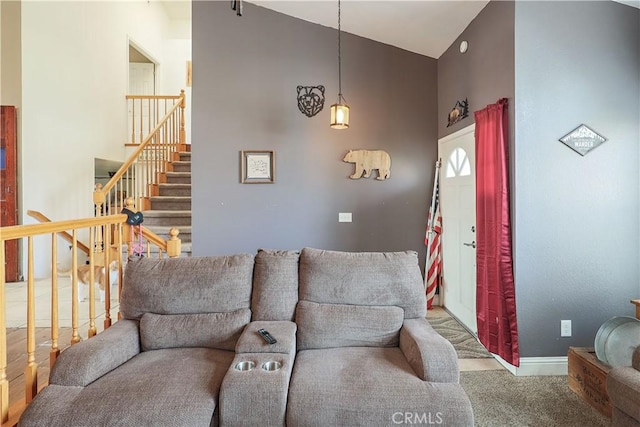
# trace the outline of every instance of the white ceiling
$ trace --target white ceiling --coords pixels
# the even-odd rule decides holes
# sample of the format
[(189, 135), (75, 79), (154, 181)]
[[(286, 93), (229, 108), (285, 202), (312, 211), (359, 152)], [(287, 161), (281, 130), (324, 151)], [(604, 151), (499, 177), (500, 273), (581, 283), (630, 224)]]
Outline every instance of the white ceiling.
[[(342, 0), (341, 25), (343, 31), (435, 58), (439, 58), (486, 5), (490, 0)], [(311, 22), (330, 27), (337, 28), (337, 0), (290, 0), (286, 1), (272, 0), (252, 0), (251, 3)], [(169, 0), (162, 2), (172, 19), (191, 19), (191, 0)], [(640, 0), (614, 0), (621, 3), (640, 8)], [(229, 7), (229, 15), (235, 13)], [(229, 0), (222, 0), (229, 4)]]
[[(371, 1), (343, 0), (341, 6), (341, 26), (343, 31), (435, 58), (440, 57), (444, 52), (486, 5), (488, 0), (465, 1), (461, 0), (435, 1)], [(317, 1), (251, 1), (258, 5), (308, 21), (337, 29), (337, 0)]]

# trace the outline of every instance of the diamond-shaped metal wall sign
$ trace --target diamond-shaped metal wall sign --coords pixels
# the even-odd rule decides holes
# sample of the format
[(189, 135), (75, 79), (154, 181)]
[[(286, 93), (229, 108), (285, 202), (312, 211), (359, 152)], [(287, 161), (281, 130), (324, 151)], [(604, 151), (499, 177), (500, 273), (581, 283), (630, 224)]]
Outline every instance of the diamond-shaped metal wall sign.
[(583, 124), (558, 140), (560, 141), (575, 151), (583, 156), (606, 141), (607, 139), (594, 131), (587, 126)]

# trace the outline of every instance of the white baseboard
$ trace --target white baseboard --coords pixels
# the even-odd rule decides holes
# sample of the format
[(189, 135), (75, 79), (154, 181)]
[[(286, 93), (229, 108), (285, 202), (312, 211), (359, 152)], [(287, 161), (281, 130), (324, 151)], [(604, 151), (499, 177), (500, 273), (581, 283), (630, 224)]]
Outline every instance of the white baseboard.
[(499, 356), (494, 354), (495, 359), (500, 363), (515, 376), (529, 376), (552, 375), (568, 375), (568, 359), (566, 356), (556, 357), (528, 357), (520, 358), (520, 366), (516, 367), (507, 362)]

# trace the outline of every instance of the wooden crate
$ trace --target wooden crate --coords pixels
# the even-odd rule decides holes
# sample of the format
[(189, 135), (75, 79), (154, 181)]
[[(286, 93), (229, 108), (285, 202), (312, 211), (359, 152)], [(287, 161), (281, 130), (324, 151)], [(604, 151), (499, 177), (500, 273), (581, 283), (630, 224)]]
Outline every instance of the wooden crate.
[(594, 348), (570, 347), (568, 353), (568, 381), (570, 389), (580, 396), (591, 405), (604, 415), (611, 418), (612, 411), (611, 404), (606, 389), (606, 380), (610, 367), (604, 364), (597, 359)]

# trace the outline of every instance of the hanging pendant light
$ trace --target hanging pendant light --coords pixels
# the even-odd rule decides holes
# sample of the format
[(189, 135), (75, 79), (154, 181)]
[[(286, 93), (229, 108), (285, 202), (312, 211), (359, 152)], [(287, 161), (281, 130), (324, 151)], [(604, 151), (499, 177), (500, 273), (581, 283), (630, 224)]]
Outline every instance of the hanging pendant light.
[(330, 127), (334, 129), (345, 129), (349, 127), (349, 108), (342, 94), (341, 85), (341, 2), (338, 0), (338, 63), (339, 85), (339, 89), (337, 103), (332, 105), (330, 109), (331, 113), (331, 122)]

